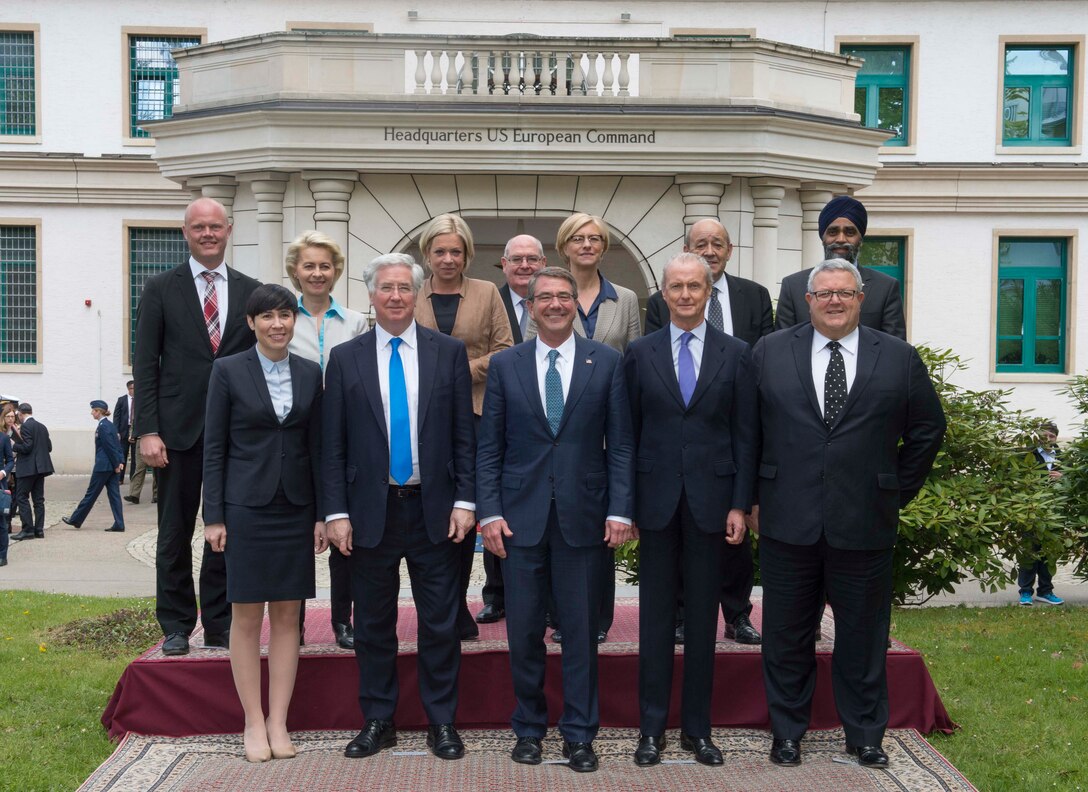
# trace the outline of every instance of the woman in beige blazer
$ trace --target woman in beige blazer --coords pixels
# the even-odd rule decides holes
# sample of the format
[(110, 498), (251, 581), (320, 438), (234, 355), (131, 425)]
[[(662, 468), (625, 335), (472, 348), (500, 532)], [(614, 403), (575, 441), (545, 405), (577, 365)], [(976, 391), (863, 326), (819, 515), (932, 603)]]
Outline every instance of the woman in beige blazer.
[[(481, 413), (490, 358), (495, 353), (514, 344), (508, 316), (497, 287), (491, 282), (470, 278), (464, 274), (474, 255), (473, 236), (467, 224), (460, 216), (445, 214), (435, 218), (422, 233), (419, 243), (425, 262), (430, 271), (416, 304), (415, 319), (421, 325), (460, 339), (466, 346), (473, 384), (473, 408), (478, 420)], [(476, 530), (472, 529), (462, 542), (461, 598), (457, 627), (463, 641), (478, 638), (479, 629), (467, 608), (466, 596), (475, 549)]]
[[(641, 336), (641, 324), (637, 295), (631, 290), (608, 281), (600, 271), (600, 264), (609, 246), (609, 232), (602, 218), (577, 212), (562, 223), (557, 234), (556, 249), (574, 276), (578, 287), (578, 321), (573, 325), (576, 333), (605, 344), (624, 354), (629, 342)], [(530, 322), (526, 334), (527, 338), (536, 336), (536, 323)]]

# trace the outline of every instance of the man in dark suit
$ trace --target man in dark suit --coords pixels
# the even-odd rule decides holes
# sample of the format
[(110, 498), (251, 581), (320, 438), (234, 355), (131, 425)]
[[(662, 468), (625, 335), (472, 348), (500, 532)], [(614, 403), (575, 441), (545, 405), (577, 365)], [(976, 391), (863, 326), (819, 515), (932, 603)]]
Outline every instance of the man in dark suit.
[[(524, 341), (524, 333), (529, 321), (529, 307), (526, 301), (529, 279), (546, 266), (546, 258), (541, 241), (530, 235), (519, 235), (507, 241), (501, 261), (501, 266), (506, 283), (499, 290), (510, 321), (514, 343), (519, 344)], [(500, 561), (491, 551), (485, 548), (483, 558), (485, 581), (482, 592), (484, 605), (476, 617), (478, 623), (494, 623), (505, 616), (504, 585)]]
[(486, 547), (504, 560), (508, 634), (516, 707), (511, 721), (517, 740), (511, 756), (516, 763), (539, 764), (548, 718), (544, 687), (545, 661), (544, 637), (548, 579), (564, 634), (562, 660), (564, 709), (559, 721), (564, 754), (574, 771), (591, 772), (599, 766), (591, 744), (599, 727), (597, 652), (602, 542), (614, 548), (633, 537), (633, 449), (630, 414), (619, 352), (573, 333), (577, 307), (577, 285), (568, 270), (552, 267), (537, 272), (528, 283), (529, 313), (539, 329), (536, 338), (494, 355), (488, 375), (477, 457), (477, 500)]
[(674, 660), (672, 618), (682, 568), (686, 620), (680, 745), (704, 765), (722, 765), (722, 754), (711, 740), (710, 705), (713, 677), (718, 598), (722, 585), (721, 544), (737, 545), (746, 540), (744, 516), (750, 508), (755, 469), (757, 416), (754, 375), (749, 344), (711, 327), (703, 316), (714, 278), (705, 259), (694, 253), (681, 253), (665, 264), (662, 289), (671, 319), (669, 326), (630, 343), (623, 362), (635, 433), (637, 466), (635, 515), (640, 538), (639, 685), (641, 737), (635, 753), (636, 765), (658, 765), (664, 747)]
[[(51, 456), (52, 446), (47, 427), (34, 419), (32, 406), (28, 402), (18, 405), (21, 423), (16, 424), (12, 446), (16, 456), (15, 470), (16, 480), (16, 501), (23, 530), (10, 538), (17, 541), (44, 537), (45, 515), (44, 480), (54, 472)], [(33, 502), (33, 516), (30, 508)]]
[[(119, 441), (123, 450), (127, 465), (130, 469), (130, 476), (134, 471), (136, 463), (136, 445), (131, 435), (132, 404), (134, 396), (134, 380), (129, 380), (126, 384), (127, 393), (117, 399), (113, 413), (114, 420), (113, 425), (115, 426)], [(125, 471), (123, 467), (119, 475), (119, 484), (124, 484)]]
[[(191, 543), (201, 496), (205, 399), (213, 360), (250, 348), (256, 340), (245, 319), (244, 304), (259, 282), (226, 266), (224, 259), (232, 228), (221, 203), (203, 197), (188, 205), (182, 230), (191, 254), (190, 259), (172, 270), (151, 277), (144, 286), (137, 312), (135, 355), (133, 367), (136, 394), (134, 434), (139, 438), (140, 452), (148, 465), (157, 469), (159, 489), (156, 564), (156, 615), (165, 636), (163, 654), (180, 656), (189, 652), (189, 635), (196, 625), (197, 607), (193, 581)], [(199, 585), (201, 619), (205, 632), (205, 647), (226, 649), (229, 644), (230, 610), (226, 601), (224, 557), (204, 543)]]
[[(753, 281), (727, 274), (725, 270), (734, 250), (728, 232), (717, 219), (708, 218), (694, 222), (685, 236), (684, 251), (702, 256), (710, 267), (713, 284), (704, 312), (707, 322), (716, 329), (742, 340), (750, 346), (773, 330), (773, 317), (769, 293), (765, 287)], [(749, 618), (752, 611), (751, 594), (754, 582), (754, 565), (750, 539), (746, 538), (738, 543), (721, 543), (722, 586), (720, 596), (721, 609), (726, 624), (725, 637), (744, 644), (756, 645), (761, 642), (761, 637)], [(646, 335), (668, 325), (670, 314), (663, 291), (650, 296), (645, 321)], [(685, 630), (683, 610), (680, 606), (676, 621), (676, 641), (682, 642)], [(680, 586), (681, 602), (686, 601), (682, 580)]]
[(845, 731), (847, 750), (865, 767), (885, 767), (888, 759), (881, 745), (888, 719), (886, 660), (892, 590), (892, 564), (899, 512), (920, 490), (940, 447), (945, 425), (942, 408), (923, 362), (910, 344), (859, 324), (863, 301), (862, 278), (852, 263), (833, 258), (812, 269), (807, 296), (812, 322), (762, 338), (754, 348), (762, 441), (758, 486), (761, 573), (764, 592), (764, 676), (773, 740), (770, 757), (774, 763), (792, 765), (801, 762), (800, 741), (808, 727), (816, 675), (814, 634), (825, 593), (834, 614), (836, 634), (832, 664), (832, 683), (837, 710)]
[[(824, 248), (825, 259), (840, 258), (857, 265), (857, 259), (867, 228), (867, 211), (860, 202), (849, 196), (836, 196), (826, 205), (819, 216), (818, 229)], [(860, 323), (864, 326), (880, 330), (906, 341), (906, 328), (899, 282), (890, 276), (868, 267), (858, 267), (864, 285), (865, 303), (861, 310)], [(782, 281), (776, 316), (775, 329), (783, 329), (808, 322), (810, 318), (806, 296), (811, 268), (787, 276)]]
[(125, 462), (124, 453), (115, 428), (109, 418), (108, 404), (102, 400), (92, 400), (90, 404), (92, 417), (97, 421), (95, 437), (95, 457), (88, 489), (71, 516), (62, 517), (62, 522), (79, 529), (105, 487), (113, 517), (113, 525), (105, 530), (111, 532), (124, 532), (125, 528), (119, 482), (117, 476), (123, 471)]
[(350, 559), (355, 618), (355, 650), (360, 673), (359, 700), (366, 724), (344, 751), (347, 758), (364, 758), (397, 743), (393, 718), (398, 699), (396, 622), (400, 561), (407, 560), (419, 625), (419, 695), (430, 724), (426, 742), (437, 758), (461, 759), (465, 748), (454, 726), (461, 651), (456, 622), (459, 605), (460, 542), (475, 523), (475, 438), (470, 369), (463, 342), (416, 324), (413, 313), (425, 273), (409, 255), (389, 254), (371, 261), (364, 273), (377, 323), (375, 329), (333, 348), (327, 367), (323, 422), (323, 479), (329, 539)]

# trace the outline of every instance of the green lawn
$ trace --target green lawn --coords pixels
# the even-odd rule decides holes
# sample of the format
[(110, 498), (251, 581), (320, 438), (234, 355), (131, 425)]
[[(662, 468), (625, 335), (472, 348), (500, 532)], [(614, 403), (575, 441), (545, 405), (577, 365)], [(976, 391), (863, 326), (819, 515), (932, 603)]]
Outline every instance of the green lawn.
[[(933, 734), (930, 741), (978, 787), (986, 792), (1031, 792), (1047, 790), (1088, 790), (1088, 771), (1082, 765), (1088, 743), (1088, 608), (1035, 606), (1031, 608), (937, 608), (898, 610), (892, 615), (894, 636), (922, 651), (949, 713), (962, 728), (951, 736)], [(0, 791), (74, 790), (114, 749), (98, 719), (125, 665), (158, 638), (148, 600), (93, 598), (4, 590), (0, 598)], [(59, 630), (74, 621), (104, 616), (122, 609), (135, 609), (123, 619), (102, 619)]]
[(1031, 607), (971, 608), (937, 608), (898, 610), (893, 615), (893, 635), (922, 652), (950, 716), (961, 728), (952, 735), (932, 734), (929, 741), (978, 788), (987, 792), (1026, 792), (1088, 789), (1088, 769), (1084, 764), (1088, 751), (1088, 609), (1068, 606), (1056, 607), (1037, 605)]

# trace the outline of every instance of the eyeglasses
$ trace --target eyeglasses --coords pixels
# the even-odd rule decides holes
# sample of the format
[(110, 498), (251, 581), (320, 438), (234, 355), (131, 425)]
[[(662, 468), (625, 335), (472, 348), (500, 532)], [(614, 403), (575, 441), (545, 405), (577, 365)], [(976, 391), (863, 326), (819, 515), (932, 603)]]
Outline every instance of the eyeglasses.
[(572, 243), (576, 245), (581, 245), (588, 241), (593, 245), (599, 245), (603, 243), (604, 237), (600, 235), (590, 235), (586, 236), (582, 235), (576, 235), (568, 238), (568, 243)]
[(854, 299), (860, 292), (855, 289), (842, 289), (838, 290), (822, 290), (809, 292), (818, 302), (829, 302), (832, 298), (837, 296), (842, 302), (848, 302)]
[(392, 295), (393, 293), (397, 293), (401, 295), (407, 295), (413, 293), (415, 290), (412, 284), (395, 284), (385, 283), (378, 287), (377, 291), (383, 295)]
[(526, 300), (534, 303), (547, 304), (556, 301), (563, 304), (568, 304), (574, 302), (575, 296), (569, 292), (565, 292), (553, 293), (547, 292), (534, 295)]
[(541, 256), (531, 255), (526, 256), (514, 256), (506, 257), (506, 260), (511, 263), (517, 265), (524, 263), (531, 264), (539, 264), (542, 260)]

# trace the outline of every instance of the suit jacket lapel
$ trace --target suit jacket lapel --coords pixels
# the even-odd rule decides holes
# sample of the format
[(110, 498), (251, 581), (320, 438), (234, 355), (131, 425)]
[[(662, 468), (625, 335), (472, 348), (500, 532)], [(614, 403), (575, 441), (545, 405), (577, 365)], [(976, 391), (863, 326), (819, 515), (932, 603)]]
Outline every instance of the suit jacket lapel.
[(178, 291), (178, 295), (182, 303), (187, 306), (188, 312), (199, 331), (206, 340), (206, 347), (210, 357), (211, 349), (206, 322), (204, 317), (202, 301), (198, 296), (190, 265), (186, 262), (175, 269), (176, 280), (174, 285)]
[(571, 384), (565, 401), (563, 414), (557, 434), (561, 433), (581, 395), (584, 391), (593, 373), (594, 361), (594, 350), (587, 340), (576, 335), (575, 340), (576, 344), (574, 358), (571, 362), (572, 368)]
[[(227, 295), (228, 313), (225, 321), (221, 321), (221, 338), (219, 350), (223, 350), (230, 335), (238, 331), (241, 325), (245, 323), (245, 307), (240, 293), (241, 275), (234, 270), (227, 267)], [(203, 309), (201, 305), (201, 318), (203, 321)]]
[(671, 339), (671, 331), (667, 329), (662, 338), (657, 339), (651, 344), (650, 358), (651, 364), (662, 381), (665, 388), (677, 402), (681, 409), (686, 409), (679, 387), (672, 356)]
[(417, 433), (421, 437), (426, 417), (431, 393), (435, 382), (438, 357), (437, 341), (424, 329), (417, 324), (416, 331), (418, 371), (418, 392)]
[(514, 343), (519, 344), (525, 340), (522, 336), (517, 314), (513, 302), (513, 297), (510, 287), (506, 284), (500, 288), (500, 295), (505, 307), (511, 327)]
[[(245, 354), (246, 367), (254, 383), (254, 388), (263, 406), (274, 421), (278, 421), (261, 364), (255, 350), (251, 348)], [(294, 375), (291, 381), (295, 382)], [(294, 396), (297, 400), (297, 391)]]
[(733, 330), (735, 336), (738, 328), (743, 327), (748, 327), (751, 323), (749, 320), (749, 313), (752, 309), (739, 294), (739, 288), (737, 279), (727, 273), (725, 274), (729, 299)]
[(289, 357), (289, 362), (292, 384), (292, 405), (285, 420), (286, 423), (294, 418), (302, 403), (303, 398), (301, 390), (302, 380), (300, 357), (292, 353)]
[(536, 342), (534, 344), (516, 347), (516, 354), (519, 356), (514, 365), (515, 371), (523, 389), (526, 403), (529, 404), (534, 414), (550, 434), (550, 429), (541, 399), (536, 363)]
[(594, 335), (595, 340), (609, 338), (613, 327), (618, 318), (618, 308), (619, 304), (617, 300), (606, 299), (601, 302), (598, 308), (596, 325)]
[(386, 425), (384, 406), (382, 400), (378, 370), (376, 333), (373, 329), (358, 338), (358, 342), (353, 350), (353, 355), (357, 368), (360, 380), (365, 390), (373, 415), (385, 438), (388, 447), (388, 429)]
[(724, 340), (715, 333), (711, 333), (708, 327), (705, 338), (700, 370), (688, 409), (692, 408), (706, 392), (724, 364), (725, 358)]
[(857, 361), (854, 381), (848, 393), (846, 402), (836, 421), (830, 428), (834, 429), (857, 402), (870, 381), (875, 370), (880, 353), (880, 345), (879, 338), (863, 326), (859, 326), (859, 337)]
[(821, 423), (823, 422), (823, 415), (820, 409), (812, 373), (812, 350), (813, 328), (809, 323), (798, 327), (794, 332), (791, 345), (793, 350), (795, 364), (797, 368), (798, 377), (814, 411)]

